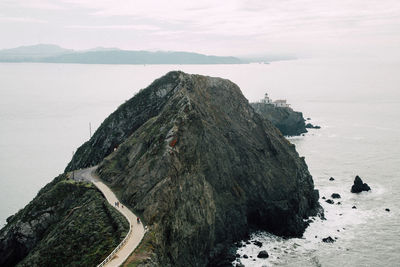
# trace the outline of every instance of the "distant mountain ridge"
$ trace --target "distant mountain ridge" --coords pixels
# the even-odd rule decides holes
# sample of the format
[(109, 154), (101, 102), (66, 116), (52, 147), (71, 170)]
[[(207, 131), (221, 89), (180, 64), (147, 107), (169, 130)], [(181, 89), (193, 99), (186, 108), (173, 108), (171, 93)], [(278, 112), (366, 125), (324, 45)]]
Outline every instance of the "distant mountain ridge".
[(31, 62), (54, 63), (69, 63), (92, 64), (239, 64), (248, 63), (247, 61), (234, 57), (227, 57), (213, 56), (189, 52), (182, 52), (174, 51), (170, 52), (160, 51), (155, 52), (145, 51), (138, 51), (122, 50), (115, 48), (105, 48), (101, 47), (84, 51), (78, 51), (70, 49), (65, 49), (56, 45), (38, 44), (40, 45), (25, 46), (9, 49), (0, 50), (0, 62)]
[(56, 45), (46, 44), (37, 44), (39, 45), (25, 46), (21, 46), (16, 48), (6, 49), (0, 50), (0, 61), (10, 61), (15, 60), (17, 63), (17, 60), (27, 60), (31, 59), (32, 60), (45, 57), (57, 56), (62, 54), (66, 54), (76, 52), (71, 49), (66, 49)]

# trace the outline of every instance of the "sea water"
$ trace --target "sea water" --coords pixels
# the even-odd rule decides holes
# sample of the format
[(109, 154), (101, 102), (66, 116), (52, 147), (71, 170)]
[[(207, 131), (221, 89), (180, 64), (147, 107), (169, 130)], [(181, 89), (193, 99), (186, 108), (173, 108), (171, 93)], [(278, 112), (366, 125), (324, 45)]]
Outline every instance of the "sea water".
[[(361, 59), (305, 59), (300, 60), (276, 62), (268, 64), (220, 65), (103, 65), (13, 63), (0, 63), (0, 226), (4, 225), (6, 218), (25, 206), (37, 193), (39, 189), (63, 171), (76, 149), (85, 142), (105, 118), (121, 104), (154, 80), (171, 70), (182, 70), (186, 72), (228, 78), (240, 86), (244, 95), (251, 101), (260, 100), (267, 91), (273, 99), (287, 99), (293, 109), (302, 111), (305, 117), (311, 117), (311, 122), (322, 127), (318, 130), (311, 129), (305, 136), (289, 138), (295, 145), (300, 155), (305, 157), (316, 186), (322, 196), (329, 198), (332, 193), (339, 193), (341, 205), (331, 205), (320, 199), (327, 220), (315, 219), (306, 230), (303, 238), (293, 239), (283, 239), (264, 232), (257, 233), (251, 238), (263, 242), (263, 247), (249, 245), (238, 250), (239, 255), (249, 255), (248, 259), (240, 258), (241, 262), (247, 266), (397, 266), (400, 261), (400, 246), (398, 242), (400, 235), (400, 76), (400, 62), (393, 60)], [(373, 188), (371, 192), (351, 195), (350, 188), (357, 174)], [(268, 250), (269, 259), (257, 259), (259, 250)], [(323, 243), (321, 239), (328, 236), (338, 239), (333, 244)]]

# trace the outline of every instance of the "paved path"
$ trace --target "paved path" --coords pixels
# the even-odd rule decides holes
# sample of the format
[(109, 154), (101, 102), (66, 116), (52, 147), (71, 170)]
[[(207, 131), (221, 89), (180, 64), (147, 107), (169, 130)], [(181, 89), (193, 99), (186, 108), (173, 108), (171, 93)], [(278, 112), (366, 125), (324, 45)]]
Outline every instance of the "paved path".
[(127, 218), (132, 228), (131, 233), (126, 243), (120, 248), (111, 261), (103, 266), (120, 266), (129, 256), (139, 244), (144, 235), (145, 230), (142, 223), (137, 224), (137, 216), (134, 214), (125, 206), (122, 208), (120, 203), (119, 207), (115, 207), (114, 203), (119, 201), (109, 187), (99, 180), (94, 173), (97, 167), (97, 166), (81, 170), (76, 170), (74, 174), (74, 179), (80, 181), (85, 180), (93, 183), (105, 196), (108, 202)]

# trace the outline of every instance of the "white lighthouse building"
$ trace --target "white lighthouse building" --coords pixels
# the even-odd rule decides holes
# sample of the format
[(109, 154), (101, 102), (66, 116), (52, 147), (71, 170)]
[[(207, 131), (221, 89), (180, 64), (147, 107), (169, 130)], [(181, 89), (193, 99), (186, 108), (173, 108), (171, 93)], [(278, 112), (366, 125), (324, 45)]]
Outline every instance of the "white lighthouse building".
[(290, 106), (287, 102), (287, 100), (277, 100), (273, 102), (274, 106), (279, 107), (288, 108)]
[(261, 103), (273, 105), (274, 107), (285, 108), (290, 108), (290, 104), (287, 103), (287, 100), (281, 99), (273, 101), (272, 100), (268, 95), (266, 92), (264, 98), (260, 101)]
[(265, 93), (265, 96), (263, 100), (262, 98), (262, 103), (269, 104), (273, 104), (272, 100), (269, 98), (268, 93)]

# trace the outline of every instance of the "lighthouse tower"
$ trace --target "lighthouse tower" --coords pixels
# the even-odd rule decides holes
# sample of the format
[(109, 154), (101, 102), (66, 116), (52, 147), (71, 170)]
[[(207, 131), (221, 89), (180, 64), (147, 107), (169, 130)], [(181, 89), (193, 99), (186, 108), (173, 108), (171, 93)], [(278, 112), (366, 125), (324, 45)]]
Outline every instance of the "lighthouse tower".
[(272, 104), (272, 100), (269, 98), (268, 93), (265, 93), (265, 96), (263, 100), (262, 101), (263, 103), (268, 104)]

